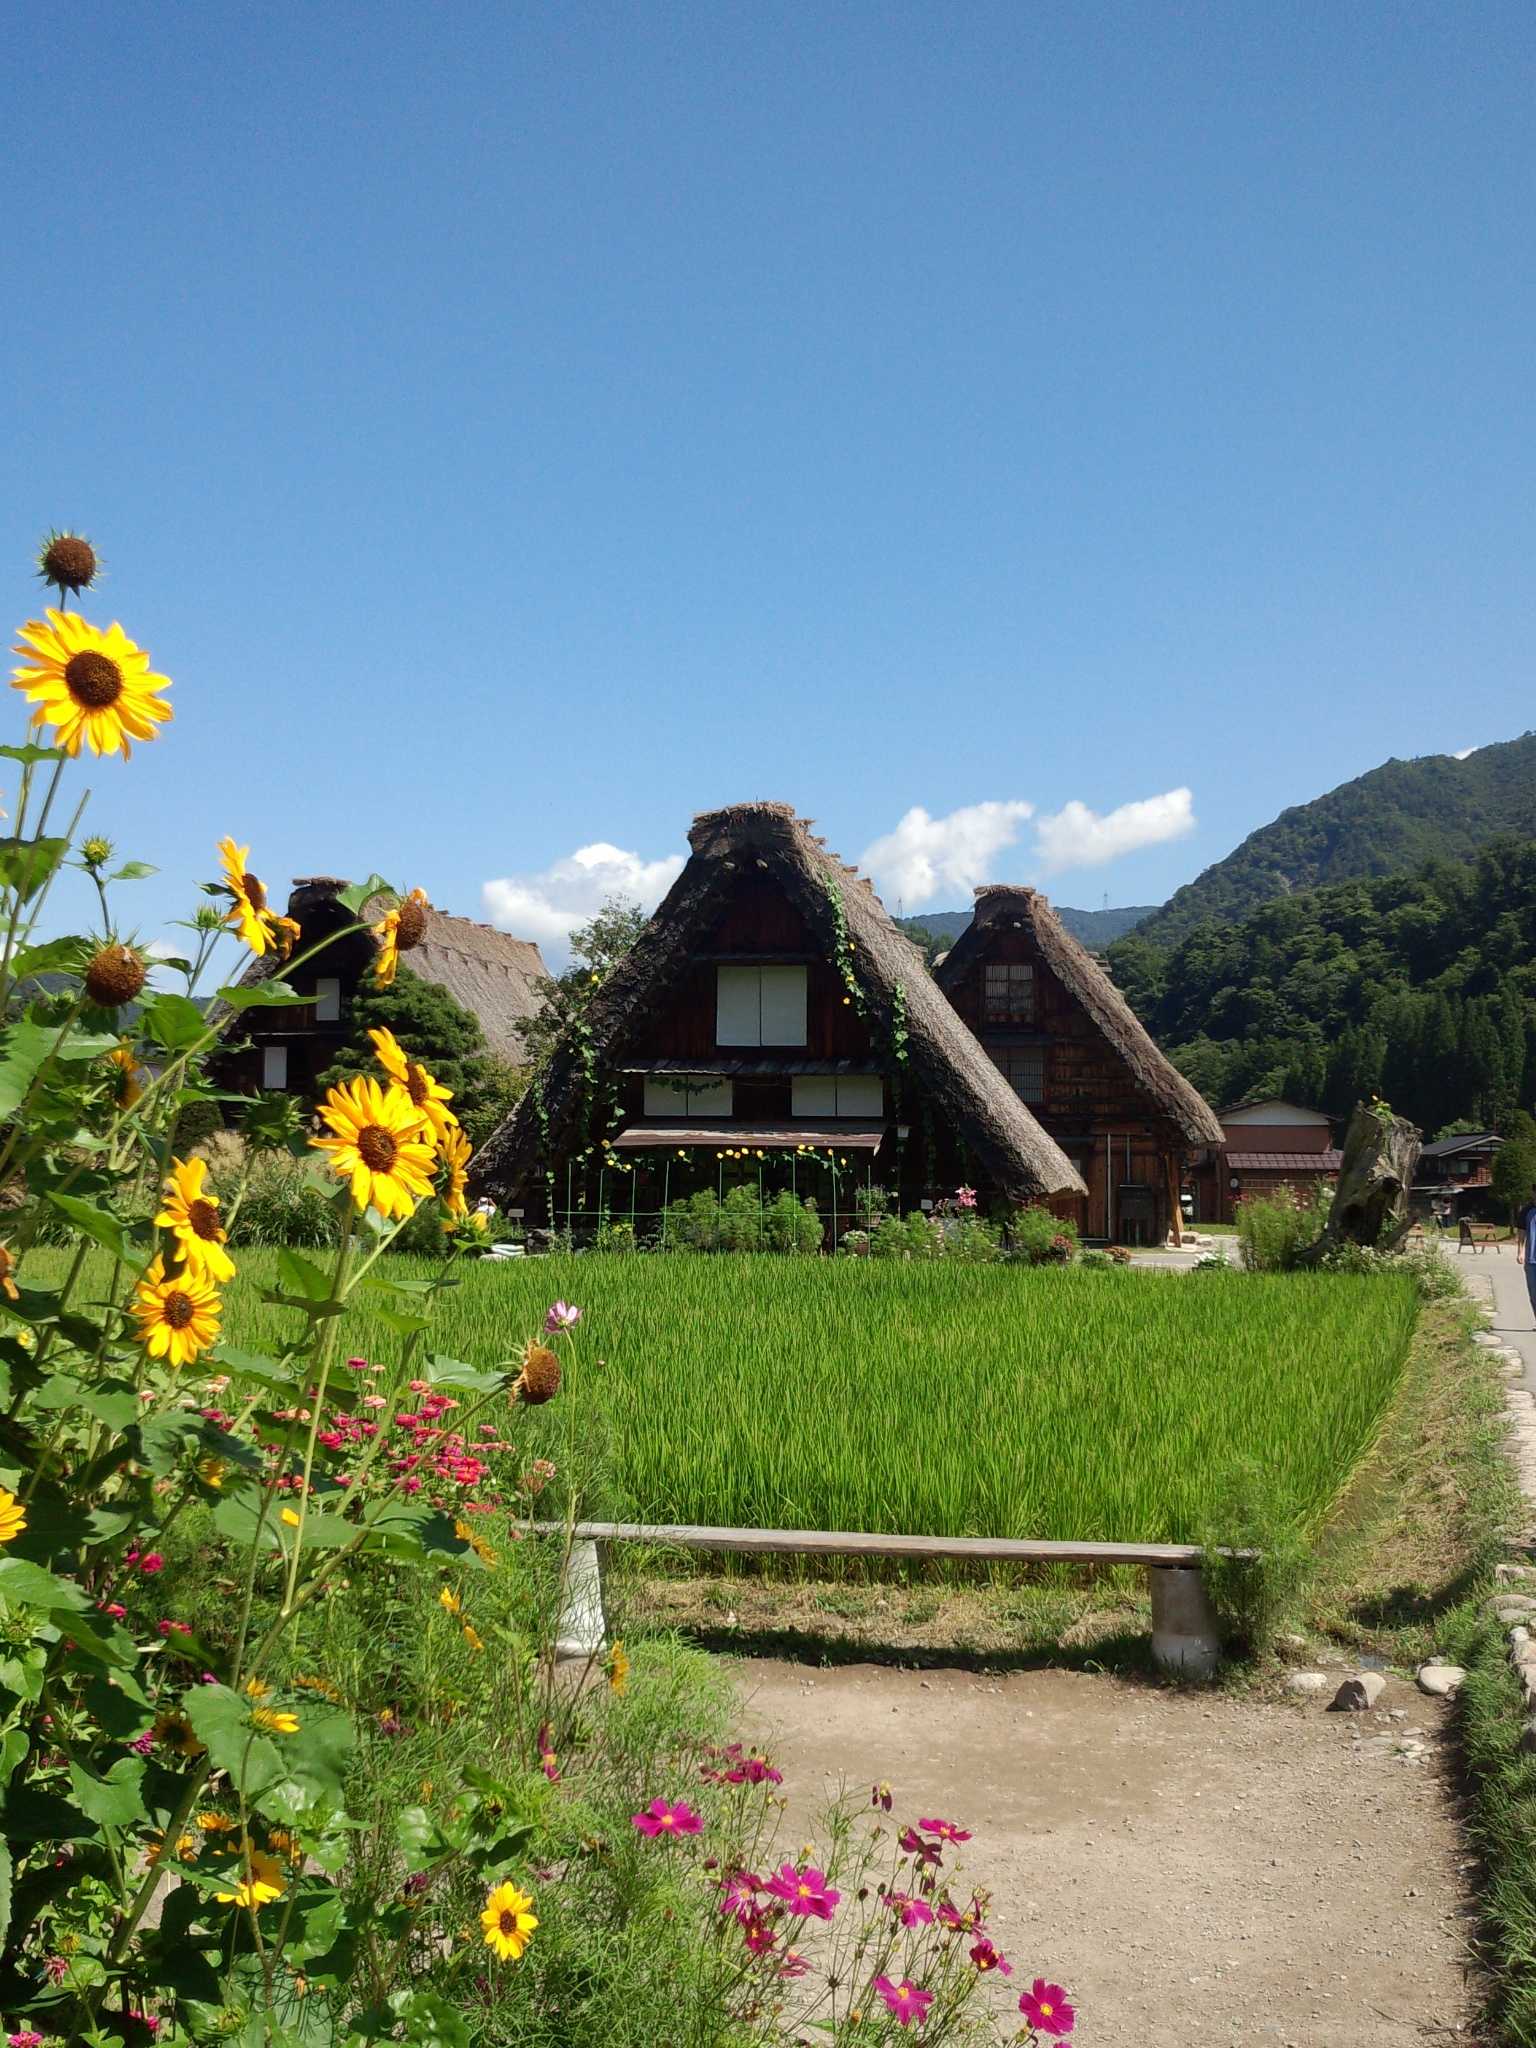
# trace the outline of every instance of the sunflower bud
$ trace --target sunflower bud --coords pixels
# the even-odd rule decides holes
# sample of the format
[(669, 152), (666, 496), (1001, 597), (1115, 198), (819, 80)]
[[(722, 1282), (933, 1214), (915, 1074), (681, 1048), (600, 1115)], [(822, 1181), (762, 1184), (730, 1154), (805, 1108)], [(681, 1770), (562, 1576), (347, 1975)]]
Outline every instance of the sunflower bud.
[(82, 862), (88, 869), (99, 870), (111, 859), (114, 851), (113, 843), (107, 838), (100, 836), (94, 836), (86, 839), (81, 843), (80, 852)]
[(561, 1368), (556, 1353), (532, 1340), (526, 1347), (523, 1366), (514, 1388), (515, 1395), (524, 1405), (540, 1405), (552, 1399), (558, 1393), (561, 1382)]
[(39, 574), (44, 581), (54, 586), (61, 592), (77, 593), (91, 585), (98, 571), (99, 563), (94, 548), (82, 537), (66, 532), (50, 532), (38, 554)]
[(145, 965), (137, 953), (128, 946), (117, 944), (104, 947), (96, 953), (86, 968), (84, 980), (86, 994), (92, 1002), (103, 1007), (116, 1008), (134, 1000), (143, 988), (146, 978)]

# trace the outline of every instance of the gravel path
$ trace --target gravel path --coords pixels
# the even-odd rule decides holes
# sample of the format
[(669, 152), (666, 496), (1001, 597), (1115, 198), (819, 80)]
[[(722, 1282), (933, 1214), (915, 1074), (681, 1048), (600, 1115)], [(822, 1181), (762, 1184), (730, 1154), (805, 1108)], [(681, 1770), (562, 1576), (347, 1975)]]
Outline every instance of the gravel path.
[(1038, 1971), (1058, 1978), (1078, 2001), (1082, 2048), (1188, 2048), (1188, 2044), (1294, 2044), (1294, 2048), (1400, 2048), (1415, 2042), (1475, 2041), (1463, 1852), (1441, 1768), (1441, 1706), (1396, 1679), (1369, 1715), (1328, 1714), (1318, 1702), (1279, 1704), (1171, 1691), (1058, 1670), (990, 1676), (855, 1666), (833, 1669), (743, 1659), (739, 1675), (756, 1735), (772, 1740), (791, 1801), (785, 1840), (810, 1839), (816, 1805), (839, 1785), (892, 1781), (899, 1817), (938, 1812), (975, 1831), (964, 1853), (966, 1878), (992, 1890), (995, 1935), (1017, 1966), (1012, 1993)]

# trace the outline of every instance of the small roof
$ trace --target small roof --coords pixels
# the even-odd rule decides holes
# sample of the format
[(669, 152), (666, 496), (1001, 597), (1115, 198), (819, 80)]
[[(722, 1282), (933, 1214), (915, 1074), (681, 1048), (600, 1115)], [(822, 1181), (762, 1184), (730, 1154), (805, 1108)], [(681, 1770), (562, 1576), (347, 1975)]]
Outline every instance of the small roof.
[(625, 1127), (612, 1142), (616, 1149), (696, 1148), (717, 1149), (743, 1147), (750, 1150), (796, 1150), (808, 1146), (820, 1149), (876, 1151), (886, 1137), (886, 1125), (863, 1123), (841, 1125), (829, 1123), (817, 1127), (741, 1124), (657, 1126), (641, 1125)]
[(1217, 1109), (1217, 1115), (1224, 1120), (1257, 1108), (1274, 1107), (1296, 1112), (1311, 1119), (1316, 1123), (1330, 1123), (1332, 1120), (1327, 1113), (1310, 1105), (1296, 1103), (1275, 1094), (1270, 1093), (1251, 1096)]
[(1463, 1134), (1421, 1145), (1420, 1158), (1443, 1158), (1462, 1151), (1499, 1148), (1506, 1142), (1499, 1134), (1491, 1132)]
[(1286, 1152), (1227, 1152), (1226, 1165), (1239, 1170), (1285, 1173), (1306, 1176), (1326, 1172), (1339, 1172), (1342, 1162), (1342, 1151), (1334, 1147), (1326, 1150)]
[(1018, 925), (1028, 933), (1048, 967), (1079, 1004), (1122, 1059), (1159, 1114), (1168, 1118), (1191, 1145), (1220, 1145), (1224, 1135), (1214, 1113), (1195, 1088), (1161, 1051), (1096, 957), (1068, 933), (1041, 892), (1021, 885), (988, 884), (977, 889), (972, 921), (934, 970), (934, 978), (946, 992), (954, 987), (984, 947), (990, 927), (1002, 922)]

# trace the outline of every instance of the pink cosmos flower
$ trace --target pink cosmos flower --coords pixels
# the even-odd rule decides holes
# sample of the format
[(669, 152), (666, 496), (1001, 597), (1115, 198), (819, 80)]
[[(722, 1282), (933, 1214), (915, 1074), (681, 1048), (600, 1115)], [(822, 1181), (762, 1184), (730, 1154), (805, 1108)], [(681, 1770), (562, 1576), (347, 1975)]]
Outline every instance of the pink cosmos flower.
[(556, 1755), (552, 1745), (552, 1725), (546, 1721), (540, 1727), (537, 1738), (540, 1765), (548, 1781), (552, 1783), (558, 1783), (561, 1775), (558, 1768)]
[(684, 1802), (669, 1803), (658, 1796), (644, 1813), (632, 1816), (632, 1825), (646, 1837), (694, 1835), (702, 1831), (701, 1817)]
[(1027, 2024), (1038, 2032), (1056, 2038), (1064, 2037), (1074, 2031), (1075, 2013), (1062, 1987), (1037, 1977), (1029, 1990), (1020, 1996), (1019, 2009)]
[(771, 1952), (775, 1945), (776, 1938), (771, 1921), (759, 1914), (744, 1924), (744, 1944), (748, 1952), (755, 1956), (762, 1956)]
[(828, 1886), (824, 1873), (812, 1865), (800, 1871), (787, 1862), (762, 1888), (767, 1894), (782, 1901), (792, 1914), (808, 1916), (830, 1921), (841, 1896), (837, 1890)]
[(932, 1867), (937, 1867), (942, 1861), (942, 1853), (938, 1844), (925, 1841), (909, 1826), (898, 1837), (898, 1847), (905, 1853)]
[(959, 1828), (955, 1823), (933, 1818), (920, 1818), (918, 1822), (919, 1828), (945, 1842), (962, 1843), (972, 1838), (970, 1832)]
[(561, 1300), (553, 1304), (548, 1311), (545, 1320), (545, 1334), (554, 1334), (574, 1327), (581, 1319), (582, 1309)]
[(719, 1775), (722, 1782), (735, 1784), (748, 1783), (752, 1784), (771, 1783), (777, 1785), (783, 1782), (783, 1774), (763, 1758), (755, 1754), (743, 1759)]
[(759, 1918), (755, 1895), (761, 1887), (761, 1880), (746, 1870), (737, 1870), (720, 1881), (722, 1895), (718, 1909), (721, 1914), (734, 1917), (744, 1926), (749, 1926)]
[(982, 1937), (968, 1952), (979, 1974), (988, 1974), (995, 1970), (1004, 1977), (1012, 1975), (1012, 1966), (988, 1938)]
[(893, 1799), (892, 1789), (888, 1782), (882, 1781), (872, 1785), (871, 1796), (871, 1806), (880, 1808), (887, 1813), (891, 1812)]
[(163, 1570), (165, 1561), (162, 1555), (157, 1552), (151, 1552), (138, 1559), (138, 1569), (145, 1574), (154, 1574)]
[(924, 1901), (901, 1892), (887, 1892), (885, 1904), (898, 1914), (902, 1926), (910, 1929), (916, 1926), (932, 1924), (935, 1917), (933, 1909)]
[(902, 2026), (923, 2023), (933, 1999), (933, 1994), (917, 1987), (904, 1977), (898, 1985), (886, 1976), (875, 1976), (873, 1986)]
[(785, 1979), (797, 1979), (806, 1975), (810, 1966), (806, 1958), (791, 1950), (787, 1952), (779, 1967), (778, 1975)]

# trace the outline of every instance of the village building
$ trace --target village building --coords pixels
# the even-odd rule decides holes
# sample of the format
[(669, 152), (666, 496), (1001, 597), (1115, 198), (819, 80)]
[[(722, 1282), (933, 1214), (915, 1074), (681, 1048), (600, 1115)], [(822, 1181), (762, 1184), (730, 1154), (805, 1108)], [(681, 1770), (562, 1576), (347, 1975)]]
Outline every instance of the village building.
[[(287, 967), (270, 953), (253, 963), (244, 979), (261, 980), (278, 974), (310, 999), (303, 1004), (245, 1010), (218, 1064), (220, 1084), (240, 1092), (283, 1091), (314, 1099), (316, 1079), (332, 1065), (350, 1032), (349, 1005), (360, 982), (372, 974), (378, 942), (366, 929), (338, 939), (311, 961)], [(402, 966), (424, 981), (437, 985), (478, 1020), (488, 1050), (514, 1066), (526, 1062), (521, 1027), (539, 1008), (540, 984), (549, 978), (537, 945), (482, 924), (428, 907), (423, 941), (404, 956)], [(349, 884), (333, 876), (295, 879), (286, 911), (299, 927), (296, 956), (359, 920), (337, 900)]]
[(861, 1192), (878, 1185), (903, 1212), (943, 1201), (967, 1185), (982, 1203), (1076, 1205), (1085, 1193), (1079, 1173), (969, 1033), (929, 975), (920, 950), (896, 928), (866, 880), (831, 854), (787, 804), (753, 803), (699, 814), (689, 834), (690, 859), (638, 940), (591, 1000), (578, 1030), (568, 1030), (536, 1084), (477, 1156), (471, 1186), (536, 1223), (583, 1232), (607, 1214), (652, 1222), (679, 1195), (743, 1183), (815, 1201), (835, 1234), (851, 1220)]
[(1194, 1171), (1196, 1221), (1233, 1222), (1242, 1200), (1272, 1195), (1283, 1186), (1308, 1191), (1337, 1182), (1342, 1155), (1334, 1143), (1332, 1122), (1325, 1112), (1272, 1097), (1254, 1098), (1219, 1111), (1221, 1140)]
[(1446, 1221), (1490, 1218), (1499, 1211), (1492, 1197), (1491, 1183), (1494, 1162), (1505, 1140), (1494, 1132), (1455, 1135), (1422, 1146), (1412, 1194), (1416, 1207), (1430, 1210)]
[(1083, 1236), (1145, 1246), (1180, 1236), (1182, 1182), (1188, 1164), (1222, 1139), (1221, 1128), (1204, 1099), (1156, 1046), (1097, 958), (1067, 932), (1041, 893), (1024, 886), (990, 885), (977, 890), (972, 922), (934, 968), (938, 984), (1013, 1092), (1071, 1160), (1085, 1186), (1074, 1211)]

